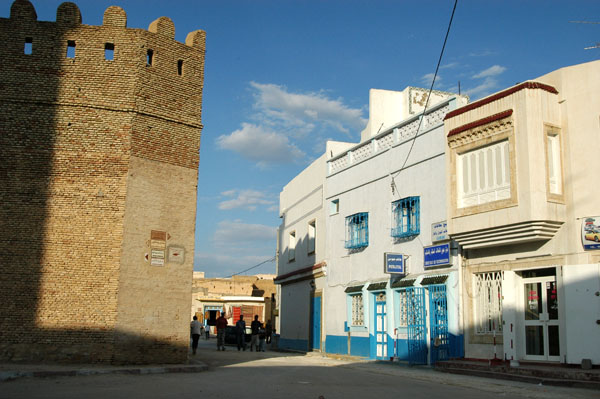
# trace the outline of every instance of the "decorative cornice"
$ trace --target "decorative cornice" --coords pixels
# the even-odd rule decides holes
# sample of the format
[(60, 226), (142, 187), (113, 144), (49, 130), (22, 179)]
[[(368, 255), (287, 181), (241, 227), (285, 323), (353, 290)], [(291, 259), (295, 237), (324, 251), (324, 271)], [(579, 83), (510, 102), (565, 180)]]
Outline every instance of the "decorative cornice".
[(524, 221), (524, 222), (458, 233), (450, 234), (451, 238), (458, 242), (464, 249), (494, 247), (536, 241), (546, 241), (552, 239), (564, 222), (560, 221), (538, 220), (540, 221)]
[[(300, 269), (281, 275), (277, 276), (273, 281), (277, 284), (281, 284), (283, 280), (289, 279), (291, 277), (296, 277), (292, 280), (302, 279), (306, 277), (318, 277), (316, 276), (322, 268), (326, 267), (326, 263), (324, 260), (323, 262), (304, 268)], [(306, 273), (311, 273), (307, 276), (299, 276)]]
[(490, 123), (494, 122), (501, 119), (511, 116), (514, 110), (510, 109), (505, 111), (504, 111), (466, 124), (453, 129), (448, 133), (448, 137), (453, 136), (465, 131)]
[(508, 96), (524, 89), (540, 89), (554, 94), (558, 94), (557, 89), (552, 86), (534, 81), (528, 81), (530, 82), (525, 82), (505, 90), (462, 107), (450, 112), (445, 116), (444, 121), (487, 104)]

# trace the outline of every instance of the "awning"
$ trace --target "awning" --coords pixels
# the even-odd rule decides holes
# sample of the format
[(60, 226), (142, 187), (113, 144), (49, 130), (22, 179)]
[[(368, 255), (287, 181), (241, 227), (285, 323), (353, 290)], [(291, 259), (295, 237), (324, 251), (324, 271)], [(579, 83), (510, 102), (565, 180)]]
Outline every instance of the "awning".
[(367, 288), (367, 290), (372, 291), (381, 290), (385, 290), (385, 289), (387, 285), (387, 281), (383, 281), (385, 282), (381, 282), (371, 283)]
[(351, 286), (346, 288), (344, 292), (347, 293), (353, 293), (362, 291), (362, 289), (364, 285), (360, 285), (358, 286)]
[(413, 286), (416, 280), (417, 279), (411, 278), (406, 278), (404, 279), (396, 280), (391, 284), (391, 288), (401, 288)]
[(427, 285), (439, 284), (443, 284), (447, 281), (448, 275), (436, 275), (438, 276), (424, 277), (420, 283), (422, 286)]

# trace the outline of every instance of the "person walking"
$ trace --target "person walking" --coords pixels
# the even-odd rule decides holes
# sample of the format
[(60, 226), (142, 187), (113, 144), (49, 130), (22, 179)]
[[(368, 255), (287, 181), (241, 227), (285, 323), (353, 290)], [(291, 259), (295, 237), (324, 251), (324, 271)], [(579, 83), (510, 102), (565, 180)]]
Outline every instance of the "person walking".
[(205, 339), (208, 340), (209, 340), (210, 336), (210, 327), (208, 323), (208, 319), (206, 322), (205, 329), (205, 335), (206, 335)]
[(250, 349), (252, 352), (254, 347), (256, 351), (259, 351), (259, 331), (262, 327), (262, 323), (258, 320), (259, 315), (255, 315), (253, 320), (251, 324), (251, 338)]
[(225, 331), (228, 324), (227, 320), (225, 317), (225, 313), (223, 312), (216, 322), (217, 336), (217, 350), (220, 350), (225, 351), (224, 343)]
[(265, 326), (266, 340), (266, 344), (270, 344), (271, 342), (271, 338), (273, 331), (271, 320), (268, 320)]
[(245, 334), (246, 324), (244, 320), (243, 319), (243, 315), (240, 315), (240, 319), (236, 322), (236, 331), (237, 345), (238, 351), (243, 348), (244, 352), (246, 349)]
[(197, 351), (198, 343), (201, 333), (201, 324), (197, 321), (197, 316), (193, 316), (193, 319), (191, 323), (192, 350), (194, 356), (195, 355)]

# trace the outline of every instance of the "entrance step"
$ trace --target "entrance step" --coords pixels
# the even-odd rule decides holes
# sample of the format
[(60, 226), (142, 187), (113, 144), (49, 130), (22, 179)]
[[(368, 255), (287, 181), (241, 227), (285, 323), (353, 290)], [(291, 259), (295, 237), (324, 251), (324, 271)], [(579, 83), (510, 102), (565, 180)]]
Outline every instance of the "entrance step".
[(589, 370), (582, 370), (577, 366), (573, 366), (533, 363), (523, 363), (518, 367), (512, 367), (507, 363), (496, 363), (489, 361), (467, 360), (438, 361), (435, 366), (436, 370), (444, 372), (482, 377), (504, 379), (537, 384), (576, 387), (600, 390), (600, 369), (596, 368)]

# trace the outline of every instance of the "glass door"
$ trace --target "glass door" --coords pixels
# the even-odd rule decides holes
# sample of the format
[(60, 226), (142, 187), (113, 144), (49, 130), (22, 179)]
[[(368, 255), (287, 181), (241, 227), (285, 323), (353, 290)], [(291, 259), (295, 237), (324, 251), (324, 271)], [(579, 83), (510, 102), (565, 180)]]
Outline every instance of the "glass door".
[(523, 279), (524, 305), (524, 335), (525, 349), (524, 360), (541, 360), (560, 361), (559, 332), (558, 305), (558, 301), (556, 280), (555, 276), (548, 276)]

